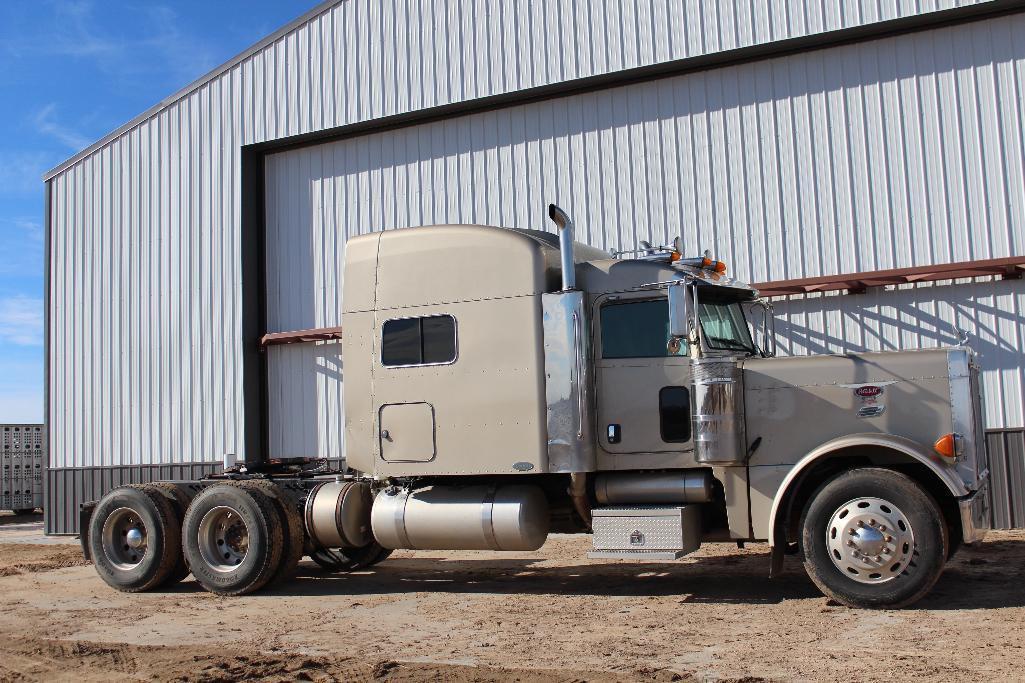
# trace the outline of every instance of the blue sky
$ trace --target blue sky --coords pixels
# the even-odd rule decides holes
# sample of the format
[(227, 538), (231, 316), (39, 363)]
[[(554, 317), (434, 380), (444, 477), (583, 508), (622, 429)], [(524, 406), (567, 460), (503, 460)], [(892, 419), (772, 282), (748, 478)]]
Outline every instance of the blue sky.
[(168, 3), (122, 0), (6, 0), (0, 4), (0, 422), (41, 422), (43, 413), (43, 185), (41, 177), (44, 172), (317, 4), (318, 0), (177, 0)]

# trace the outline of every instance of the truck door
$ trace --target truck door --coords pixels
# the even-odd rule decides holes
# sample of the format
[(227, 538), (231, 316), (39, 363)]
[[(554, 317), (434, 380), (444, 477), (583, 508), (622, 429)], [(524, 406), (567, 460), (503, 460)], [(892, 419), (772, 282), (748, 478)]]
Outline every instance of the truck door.
[(665, 454), (657, 461), (663, 465), (672, 465), (677, 454), (692, 451), (690, 394), (691, 366), (686, 343), (670, 349), (668, 300), (664, 291), (631, 293), (599, 297), (594, 304), (595, 337), (594, 348), (598, 410), (598, 443), (605, 453), (614, 456), (613, 469), (651, 466), (656, 463), (647, 458), (642, 463), (636, 454)]

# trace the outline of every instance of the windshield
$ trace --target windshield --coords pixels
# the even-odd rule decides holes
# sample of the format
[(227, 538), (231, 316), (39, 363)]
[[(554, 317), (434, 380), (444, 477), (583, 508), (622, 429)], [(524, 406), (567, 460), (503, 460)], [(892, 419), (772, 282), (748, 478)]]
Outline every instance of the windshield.
[(755, 349), (740, 304), (736, 302), (724, 302), (702, 301), (699, 306), (699, 316), (704, 340), (708, 348), (718, 350), (741, 351), (754, 355)]

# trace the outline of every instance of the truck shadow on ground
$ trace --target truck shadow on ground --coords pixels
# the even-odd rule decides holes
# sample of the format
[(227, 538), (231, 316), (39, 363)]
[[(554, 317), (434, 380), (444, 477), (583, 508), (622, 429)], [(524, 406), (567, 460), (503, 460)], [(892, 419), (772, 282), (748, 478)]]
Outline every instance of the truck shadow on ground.
[[(289, 596), (370, 595), (428, 592), (511, 595), (672, 597), (681, 603), (774, 604), (787, 600), (825, 598), (806, 575), (798, 557), (787, 557), (783, 575), (774, 579), (767, 578), (768, 555), (761, 553), (696, 558), (686, 563), (585, 563), (568, 566), (550, 566), (552, 560), (513, 558), (449, 559), (443, 556), (392, 558), (371, 569), (347, 574), (326, 572), (306, 559), (292, 580), (266, 593)], [(988, 543), (981, 549), (965, 548), (954, 557), (930, 594), (913, 608), (931, 610), (954, 610), (1025, 606), (1025, 541), (1001, 541)]]
[(33, 513), (31, 514), (18, 515), (12, 514), (0, 514), (0, 526), (38, 524), (43, 521), (43, 515), (40, 513)]

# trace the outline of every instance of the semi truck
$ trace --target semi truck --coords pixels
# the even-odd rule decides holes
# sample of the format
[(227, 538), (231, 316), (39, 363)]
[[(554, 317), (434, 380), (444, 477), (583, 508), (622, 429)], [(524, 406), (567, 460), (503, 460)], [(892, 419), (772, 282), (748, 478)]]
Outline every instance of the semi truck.
[(852, 608), (908, 606), (928, 593), (959, 546), (980, 542), (989, 527), (988, 475), (978, 363), (968, 346), (889, 352), (777, 357), (771, 305), (709, 255), (686, 256), (680, 242), (612, 254), (575, 241), (573, 222), (562, 209), (548, 207), (557, 232), (472, 225), (444, 225), (382, 231), (351, 238), (346, 245), (341, 305), (345, 465), (332, 470), (312, 457), (225, 463), (224, 471), (198, 480), (157, 482), (117, 488), (81, 508), (83, 549), (104, 581), (120, 591), (146, 591), (193, 576), (203, 588), (222, 595), (250, 594), (290, 575), (305, 555), (330, 571), (355, 571), (383, 562), (394, 549), (532, 552), (553, 533), (590, 534), (591, 558), (669, 563), (709, 543), (768, 543), (768, 574), (778, 575), (787, 555), (798, 555), (812, 581), (826, 595)]

